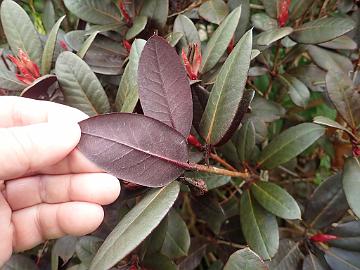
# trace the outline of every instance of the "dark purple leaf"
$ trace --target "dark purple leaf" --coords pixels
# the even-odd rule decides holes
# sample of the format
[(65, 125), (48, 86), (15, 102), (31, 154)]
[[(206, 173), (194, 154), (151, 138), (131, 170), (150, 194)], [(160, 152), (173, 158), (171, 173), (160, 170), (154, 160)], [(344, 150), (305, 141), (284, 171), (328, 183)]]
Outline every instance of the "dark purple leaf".
[(186, 137), (188, 136), (191, 127), (193, 110), (190, 86), (184, 67), (174, 48), (169, 45), (166, 40), (158, 36), (153, 36), (147, 42), (142, 52), (139, 63), (138, 74), (139, 97), (145, 115), (156, 119), (174, 128)]
[(48, 99), (48, 91), (51, 86), (57, 81), (57, 77), (54, 75), (46, 75), (34, 81), (34, 83), (27, 87), (21, 92), (20, 96), (28, 98), (37, 99)]
[(154, 187), (164, 186), (177, 178), (183, 173), (188, 161), (188, 155), (186, 139), (179, 133), (175, 130), (156, 120), (143, 115), (123, 113), (114, 113), (112, 114), (100, 115), (85, 120), (80, 123), (82, 134), (78, 147), (81, 152), (90, 160), (107, 172), (119, 178), (127, 181), (145, 186)]

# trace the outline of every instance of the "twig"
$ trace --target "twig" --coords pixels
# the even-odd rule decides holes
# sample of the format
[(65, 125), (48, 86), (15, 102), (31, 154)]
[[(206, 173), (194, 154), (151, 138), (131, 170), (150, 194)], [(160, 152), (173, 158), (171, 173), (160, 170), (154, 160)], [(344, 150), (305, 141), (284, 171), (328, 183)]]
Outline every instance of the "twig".
[(265, 10), (263, 9), (265, 9), (264, 6), (256, 4), (251, 4), (249, 5), (251, 9)]
[(214, 153), (210, 153), (210, 157), (215, 161), (219, 163), (229, 170), (232, 171), (236, 171), (238, 170), (231, 165), (225, 160), (221, 158), (221, 157)]
[(250, 176), (248, 172), (244, 172), (232, 171), (225, 169), (209, 166), (193, 163), (189, 163), (186, 169), (194, 170), (204, 172), (211, 173), (219, 175), (223, 175), (233, 177), (238, 177), (242, 178), (246, 181), (249, 181)]

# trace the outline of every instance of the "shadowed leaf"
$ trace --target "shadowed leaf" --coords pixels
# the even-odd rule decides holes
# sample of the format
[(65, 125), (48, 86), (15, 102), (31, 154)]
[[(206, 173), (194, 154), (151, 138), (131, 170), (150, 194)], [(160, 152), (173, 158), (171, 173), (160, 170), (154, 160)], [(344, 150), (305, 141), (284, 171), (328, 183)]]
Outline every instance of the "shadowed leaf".
[(347, 200), (350, 206), (350, 207), (359, 218), (360, 216), (360, 199), (359, 195), (360, 185), (360, 162), (358, 158), (353, 157), (346, 159), (342, 177), (343, 187), (345, 194)]
[(250, 249), (248, 248), (244, 248), (246, 249), (239, 250), (232, 254), (229, 258), (224, 268), (224, 270), (267, 270), (268, 268), (266, 265), (257, 254)]
[[(205, 2), (200, 6), (198, 11), (200, 16), (206, 20), (212, 23), (216, 24), (220, 24), (224, 18), (228, 15), (229, 11), (227, 4), (222, 0), (210, 0)], [(237, 23), (235, 26), (236, 27)]]

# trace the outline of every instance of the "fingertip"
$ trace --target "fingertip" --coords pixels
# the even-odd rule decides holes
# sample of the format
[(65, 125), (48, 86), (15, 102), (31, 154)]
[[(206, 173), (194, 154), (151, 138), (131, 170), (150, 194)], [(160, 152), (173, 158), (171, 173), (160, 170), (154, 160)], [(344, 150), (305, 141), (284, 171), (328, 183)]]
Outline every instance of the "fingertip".
[(102, 188), (104, 191), (104, 195), (105, 195), (101, 203), (103, 205), (107, 205), (112, 203), (119, 197), (121, 190), (121, 186), (119, 180), (115, 177), (109, 174), (104, 173), (103, 176), (101, 183), (103, 187)]

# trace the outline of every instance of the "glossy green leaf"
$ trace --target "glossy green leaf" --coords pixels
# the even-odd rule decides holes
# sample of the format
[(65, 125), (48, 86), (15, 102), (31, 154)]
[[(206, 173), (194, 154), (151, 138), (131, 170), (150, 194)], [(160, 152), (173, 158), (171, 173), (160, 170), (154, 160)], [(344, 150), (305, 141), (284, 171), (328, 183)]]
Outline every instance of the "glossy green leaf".
[(334, 240), (329, 241), (329, 244), (333, 247), (341, 248), (347, 250), (356, 251), (360, 252), (360, 221), (356, 220), (357, 221), (352, 221), (340, 224), (330, 230), (328, 233), (334, 235), (338, 236), (338, 238)]
[(170, 184), (162, 188), (152, 190), (133, 208), (126, 214), (112, 232), (108, 236), (91, 263), (90, 270), (101, 270), (110, 268), (127, 255), (142, 242), (161, 221), (174, 203), (179, 193), (179, 184), (175, 181)]
[(225, 52), (227, 47), (231, 40), (233, 36), (239, 21), (241, 12), (241, 7), (238, 7), (228, 15), (224, 21), (220, 25), (213, 34), (207, 44), (203, 53), (202, 58), (202, 64), (200, 70), (201, 73), (205, 73), (214, 67), (223, 55)]
[(134, 38), (144, 30), (146, 26), (148, 20), (146, 16), (138, 16), (134, 18), (133, 24), (126, 34), (125, 38), (128, 40), (132, 39)]
[(99, 0), (89, 0), (85, 1), (79, 0), (64, 0), (64, 3), (67, 9), (81, 19), (86, 21), (90, 23), (103, 25), (117, 23), (121, 22), (121, 18), (119, 12), (117, 12), (117, 8), (114, 2), (109, 0), (97, 1)]
[(269, 213), (260, 206), (251, 196), (249, 191), (245, 191), (241, 197), (240, 208), (240, 213), (241, 227), (245, 238), (250, 248), (260, 255), (261, 258), (265, 259), (269, 259), (275, 255), (278, 249), (279, 245), (279, 238), (278, 225), (275, 216)]
[(200, 123), (200, 132), (207, 144), (215, 145), (225, 142), (226, 137), (238, 126), (241, 119), (237, 119), (237, 114), (246, 108), (241, 108), (240, 109), (250, 63), (250, 58), (252, 46), (252, 30), (250, 30), (240, 40), (222, 67), (212, 90)]
[(224, 268), (224, 270), (267, 270), (268, 268), (258, 255), (249, 248), (246, 248), (239, 250), (232, 254), (229, 258)]
[[(228, 14), (229, 10), (227, 4), (222, 0), (210, 0), (205, 2), (200, 6), (198, 11), (200, 16), (206, 20), (212, 23), (216, 24), (220, 24)], [(236, 27), (237, 26), (237, 22), (235, 26)]]
[(55, 48), (57, 39), (58, 32), (60, 28), (61, 24), (65, 17), (66, 16), (62, 16), (56, 23), (53, 27), (48, 36), (48, 38), (45, 44), (41, 62), (41, 73), (42, 75), (49, 74), (51, 70), (51, 67)]
[(353, 157), (346, 159), (342, 178), (343, 183), (343, 187), (345, 194), (347, 200), (350, 206), (350, 207), (357, 216), (360, 217), (360, 198), (359, 194), (360, 188), (360, 163), (359, 159)]
[(351, 79), (347, 75), (343, 73), (330, 71), (326, 75), (326, 81), (327, 91), (329, 96), (335, 107), (340, 114), (344, 119), (352, 128), (356, 128), (360, 123), (360, 92), (356, 90)]
[(168, 226), (168, 217), (166, 216), (160, 223), (151, 233), (145, 240), (142, 249), (146, 255), (146, 256), (160, 252), (164, 242)]
[(90, 35), (89, 36), (84, 42), (77, 53), (78, 56), (83, 59), (85, 56), (90, 47), (94, 41), (96, 37), (99, 32), (97, 30)]
[(21, 49), (28, 54), (31, 60), (40, 65), (42, 53), (43, 48), (38, 34), (31, 20), (23, 8), (15, 2), (11, 0), (3, 0), (1, 6), (1, 20), (3, 29), (6, 36), (7, 41), (10, 47), (14, 54), (17, 54), (19, 49)]
[(166, 25), (167, 18), (169, 10), (169, 0), (146, 0), (148, 1), (144, 1), (144, 3), (140, 12), (140, 15), (148, 17), (148, 18), (155, 26), (156, 27), (161, 29), (162, 28)]
[(77, 257), (79, 258), (82, 264), (88, 267), (89, 267), (95, 255), (102, 244), (103, 240), (97, 237), (91, 236), (82, 236), (77, 243), (75, 248)]
[(279, 76), (280, 81), (285, 85), (288, 90), (288, 92), (292, 101), (297, 105), (301, 107), (306, 107), (307, 104), (310, 98), (310, 93), (306, 85), (301, 81), (292, 75), (286, 74)]
[(341, 36), (332, 40), (322, 43), (318, 44), (318, 45), (326, 48), (342, 50), (355, 50), (357, 47), (357, 43), (347, 35), (342, 35), (344, 36)]
[(324, 228), (341, 219), (349, 208), (345, 196), (342, 186), (341, 177), (341, 173), (336, 174), (331, 176), (324, 180), (315, 190), (309, 199), (306, 205), (303, 217), (307, 224), (312, 228), (319, 229)]
[(314, 142), (324, 134), (325, 128), (319, 125), (311, 123), (304, 123), (293, 127), (289, 128), (280, 134), (271, 141), (263, 150), (260, 155), (258, 159), (258, 165), (262, 168), (269, 169), (274, 168), (292, 159), (301, 153), (314, 143)]
[(179, 32), (171, 32), (173, 33), (169, 33), (166, 37), (166, 39), (171, 46), (174, 47), (175, 47), (184, 35), (183, 33)]
[(190, 235), (187, 227), (182, 217), (174, 210), (170, 210), (168, 217), (168, 225), (164, 242), (161, 251), (161, 253), (173, 259), (185, 256), (187, 255), (190, 247)]
[(267, 31), (278, 27), (278, 24), (276, 20), (270, 17), (265, 13), (263, 13), (259, 12), (261, 13), (256, 13), (251, 16), (251, 21), (254, 27), (255, 28), (262, 31)]
[(274, 28), (261, 33), (256, 38), (256, 43), (261, 46), (268, 46), (272, 43), (283, 38), (287, 36), (293, 32), (293, 28), (289, 27), (283, 27), (281, 28)]
[(299, 243), (295, 243), (295, 242), (289, 239), (282, 239), (280, 242), (278, 251), (274, 258), (269, 262), (269, 268), (272, 270), (280, 270), (299, 269), (300, 264), (303, 258), (303, 255), (299, 248)]
[(105, 113), (110, 111), (110, 105), (105, 92), (102, 86), (95, 75), (87, 64), (77, 56), (70, 52), (64, 52), (57, 58), (55, 69), (57, 77), (64, 94), (66, 104), (79, 109), (90, 116)]
[(187, 16), (181, 14), (176, 17), (176, 18), (174, 22), (173, 31), (183, 33), (183, 36), (180, 41), (180, 47), (185, 49), (188, 45), (196, 43), (199, 44), (201, 43), (200, 40), (199, 34), (194, 24)]
[(300, 43), (315, 44), (325, 42), (331, 40), (340, 36), (350, 31), (354, 28), (355, 24), (351, 18), (347, 17), (325, 17), (308, 22), (295, 29), (291, 37), (291, 38)]
[(299, 207), (297, 203), (294, 199), (288, 192), (277, 185), (269, 182), (260, 181), (251, 185), (251, 191), (257, 201), (263, 207), (268, 211), (279, 217), (286, 219), (301, 219), (301, 212)]
[(120, 82), (118, 92), (116, 97), (115, 104), (117, 111), (122, 112), (133, 112), (134, 109), (139, 98), (138, 89), (137, 78), (139, 59), (142, 51), (145, 45), (146, 41), (141, 39), (137, 39), (133, 42), (132, 47), (130, 52), (129, 61), (125, 69)]
[(250, 7), (250, 1), (248, 0), (228, 0), (228, 5), (231, 11), (241, 6), (241, 13), (239, 22), (235, 31), (234, 38), (235, 42), (237, 42), (249, 28), (250, 22), (250, 16), (251, 12)]
[(239, 159), (241, 162), (248, 161), (249, 161), (250, 158), (256, 142), (255, 139), (256, 134), (254, 125), (251, 120), (247, 120), (242, 126), (240, 129), (238, 139), (236, 143), (237, 152), (238, 152)]

